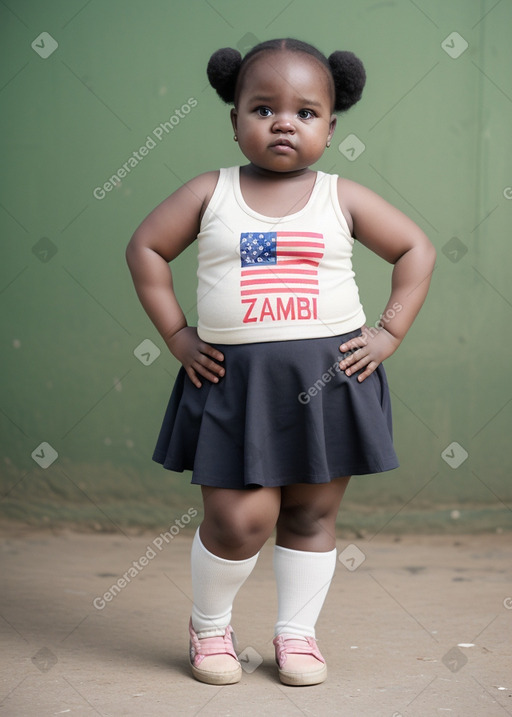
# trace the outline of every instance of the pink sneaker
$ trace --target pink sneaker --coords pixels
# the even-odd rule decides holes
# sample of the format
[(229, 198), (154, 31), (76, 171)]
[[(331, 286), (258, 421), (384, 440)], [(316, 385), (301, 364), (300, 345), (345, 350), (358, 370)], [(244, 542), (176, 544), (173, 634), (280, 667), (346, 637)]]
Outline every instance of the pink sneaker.
[(232, 641), (233, 631), (231, 626), (226, 627), (225, 635), (199, 639), (190, 621), (189, 625), (190, 641), (190, 659), (193, 676), (198, 680), (204, 683), (216, 685), (234, 684), (240, 681), (242, 672)]
[(273, 643), (276, 649), (276, 660), (278, 667), (280, 680), (283, 684), (295, 686), (302, 686), (318, 684), (324, 681), (328, 675), (325, 661), (318, 648), (315, 639), (311, 637), (288, 634), (281, 634), (274, 638)]

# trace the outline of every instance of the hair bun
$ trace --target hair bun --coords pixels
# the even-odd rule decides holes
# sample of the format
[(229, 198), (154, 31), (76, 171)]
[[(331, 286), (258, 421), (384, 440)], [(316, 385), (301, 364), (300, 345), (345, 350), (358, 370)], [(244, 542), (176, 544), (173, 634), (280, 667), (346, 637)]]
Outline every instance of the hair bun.
[(343, 111), (348, 109), (360, 100), (366, 80), (366, 73), (363, 64), (359, 58), (351, 52), (347, 51), (335, 51), (329, 56), (328, 60), (332, 73), (335, 85), (335, 111)]
[(220, 98), (227, 103), (233, 103), (235, 91), (236, 82), (242, 61), (242, 57), (239, 51), (231, 48), (222, 48), (213, 53), (208, 63), (207, 70), (207, 74), (211, 85), (216, 91)]

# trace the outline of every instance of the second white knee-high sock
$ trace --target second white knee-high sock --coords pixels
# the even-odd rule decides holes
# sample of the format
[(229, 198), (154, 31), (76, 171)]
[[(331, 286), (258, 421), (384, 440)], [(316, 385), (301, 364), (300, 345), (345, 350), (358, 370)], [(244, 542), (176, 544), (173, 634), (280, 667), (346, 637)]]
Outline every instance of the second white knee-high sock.
[(224, 635), (226, 627), (230, 624), (233, 601), (238, 591), (252, 571), (256, 563), (259, 553), (247, 559), (239, 561), (227, 560), (215, 555), (206, 549), (201, 541), (198, 528), (194, 537), (191, 554), (191, 567), (193, 594), (192, 624), (199, 638), (218, 636)]
[(274, 570), (276, 578), (278, 597), (278, 616), (275, 628), (275, 636), (284, 633), (311, 637), (315, 638), (315, 625), (325, 600), (335, 570), (337, 553), (336, 549), (326, 552), (314, 552), (293, 550), (279, 546), (274, 547)]

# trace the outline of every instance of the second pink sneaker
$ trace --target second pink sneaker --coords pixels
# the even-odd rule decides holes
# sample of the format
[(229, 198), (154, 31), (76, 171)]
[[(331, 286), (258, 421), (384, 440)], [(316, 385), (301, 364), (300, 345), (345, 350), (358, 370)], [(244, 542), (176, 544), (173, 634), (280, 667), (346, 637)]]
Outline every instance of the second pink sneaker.
[(272, 640), (276, 650), (276, 660), (278, 667), (280, 680), (283, 684), (295, 686), (302, 686), (318, 684), (324, 681), (328, 675), (325, 661), (318, 648), (315, 639), (311, 637), (288, 634), (280, 634)]

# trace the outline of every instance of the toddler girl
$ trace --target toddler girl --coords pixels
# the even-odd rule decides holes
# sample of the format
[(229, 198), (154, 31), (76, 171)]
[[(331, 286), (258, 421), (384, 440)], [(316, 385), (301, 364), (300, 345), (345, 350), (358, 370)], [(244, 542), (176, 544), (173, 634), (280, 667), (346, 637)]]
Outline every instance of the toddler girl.
[[(230, 104), (234, 138), (248, 162), (242, 166), (207, 172), (195, 177), (156, 207), (135, 231), (126, 253), (139, 299), (171, 352), (182, 364), (171, 397), (153, 458), (172, 471), (193, 470), (192, 482), (201, 486), (205, 517), (193, 540), (191, 561), (193, 604), (189, 628), (191, 669), (196, 679), (213, 685), (239, 682), (242, 670), (232, 643), (231, 615), (234, 598), (256, 564), (259, 550), (275, 530), (274, 565), (279, 603), (274, 638), (279, 677), (287, 685), (311, 685), (324, 681), (327, 667), (315, 639), (315, 627), (336, 566), (335, 523), (339, 505), (351, 475), (388, 471), (398, 465), (392, 442), (390, 399), (382, 362), (398, 348), (425, 299), (436, 252), (420, 228), (376, 194), (350, 180), (310, 169), (331, 143), (337, 115), (359, 101), (366, 77), (362, 63), (350, 52), (334, 52), (328, 59), (313, 46), (290, 38), (260, 43), (242, 59), (237, 50), (221, 49), (210, 58), (207, 76), (223, 101)], [(350, 259), (355, 239), (393, 265), (391, 293), (378, 327), (367, 330)], [(174, 293), (169, 263), (197, 238), (198, 246), (198, 327), (189, 327)]]

